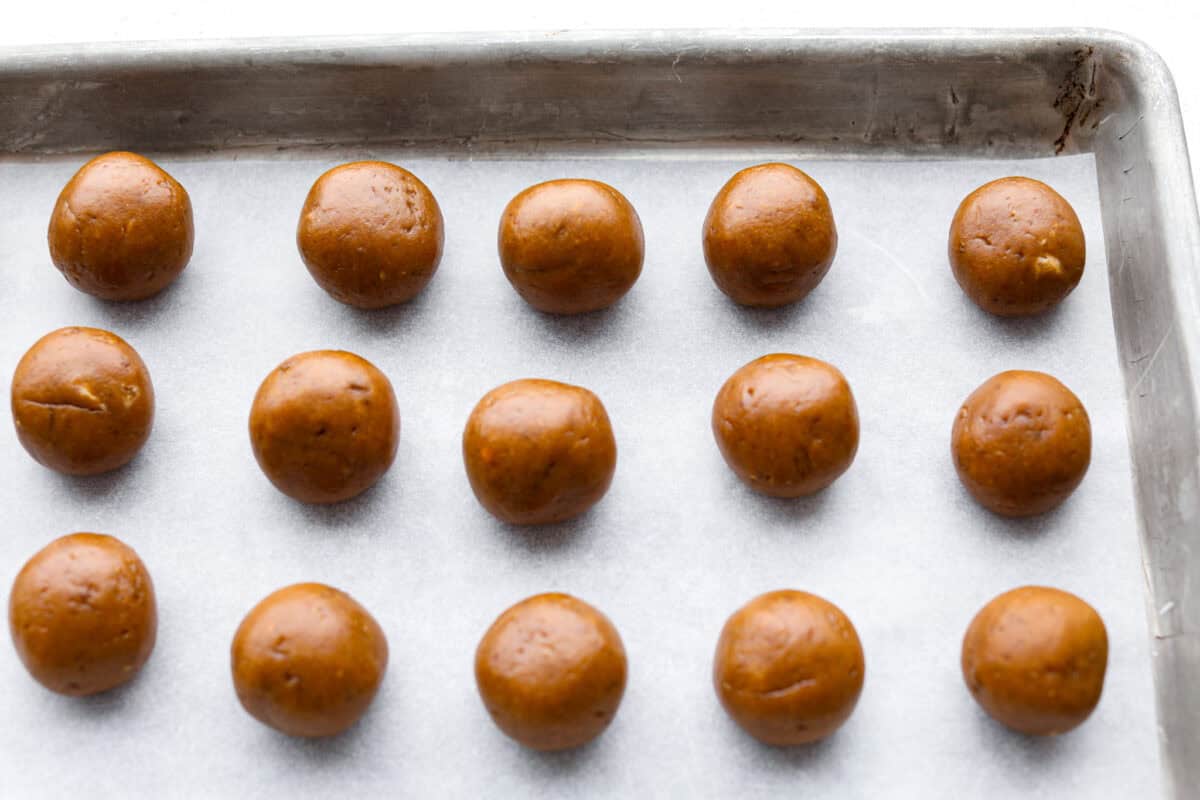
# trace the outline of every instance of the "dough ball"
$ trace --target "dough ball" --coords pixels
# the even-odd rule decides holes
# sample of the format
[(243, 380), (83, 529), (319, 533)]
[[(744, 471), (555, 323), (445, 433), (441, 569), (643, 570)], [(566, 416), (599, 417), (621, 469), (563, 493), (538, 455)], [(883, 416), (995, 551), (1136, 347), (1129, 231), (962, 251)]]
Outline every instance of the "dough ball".
[(966, 399), (957, 416), (952, 430), (952, 457), (961, 482), (979, 503), (995, 513), (1011, 517), (1025, 517), (1047, 512), (1062, 503), (1079, 486), (1090, 464), (1091, 436), (1089, 416), (1078, 398), (1066, 386), (1047, 374), (1031, 371), (1005, 371), (987, 380)]
[(88, 161), (69, 181), (59, 195), (49, 223), (48, 242), (52, 261), (72, 286), (99, 299), (119, 301), (141, 300), (153, 296), (173, 282), (186, 267), (192, 254), (194, 234), (192, 210), (188, 194), (178, 182), (150, 160), (130, 152), (110, 152)]
[(736, 371), (719, 390), (712, 410), (712, 429), (723, 458), (740, 479), (755, 491), (778, 497), (808, 496), (826, 487), (849, 468), (855, 457), (859, 438), (859, 423), (856, 405), (848, 383), (840, 371), (828, 363), (808, 357), (788, 354), (771, 354), (755, 360)]
[(393, 164), (377, 161), (360, 161), (337, 166), (321, 175), (312, 187), (302, 208), (297, 233), (297, 246), (313, 279), (334, 298), (355, 308), (374, 309), (403, 303), (415, 297), (430, 282), (440, 262), (444, 241), (443, 218), (438, 203), (426, 185), (411, 173)]
[(257, 460), (264, 473), (279, 490), (301, 502), (319, 504), (335, 503), (353, 498), (375, 484), (393, 463), (399, 442), (400, 416), (392, 387), (386, 376), (367, 360), (345, 351), (312, 351), (291, 357), (274, 369), (262, 383), (253, 402), (249, 424), (251, 443)]
[(1061, 734), (1080, 725), (1097, 706), (1102, 692), (1107, 662), (1108, 646), (1106, 628), (1097, 611), (1077, 596), (1054, 588), (1027, 586), (1001, 594), (984, 606), (969, 625), (962, 645), (962, 668), (964, 679), (973, 697), (990, 716), (1018, 732), (1035, 735)]
[(834, 260), (838, 239), (830, 202), (820, 185), (801, 170), (784, 163), (768, 163), (740, 170), (722, 187), (710, 206), (703, 228), (703, 249), (710, 274), (720, 290), (740, 305), (777, 308), (803, 299), (823, 280)]
[(157, 626), (155, 594), (150, 576), (136, 552), (115, 537), (92, 533), (75, 533), (57, 539), (33, 556), (22, 568), (14, 582), (9, 601), (10, 632), (20, 660), (37, 681), (55, 693), (74, 696), (93, 695), (132, 681), (149, 657), (155, 645)]
[(249, 714), (261, 722), (284, 733), (302, 737), (333, 736), (346, 730), (361, 718), (376, 695), (387, 667), (388, 645), (382, 629), (366, 609), (342, 591), (317, 583), (300, 583), (273, 592), (250, 611), (237, 630), (231, 648), (232, 675), (238, 699)]
[(727, 713), (747, 732), (764, 743), (779, 746), (807, 744), (828, 737), (842, 725), (854, 710), (864, 683), (865, 667), (862, 647), (853, 624), (838, 607), (819, 597), (802, 591), (780, 590), (758, 596), (733, 614), (726, 623), (718, 641), (713, 669), (714, 688)]
[(643, 232), (637, 213), (625, 197), (612, 186), (593, 180), (565, 179), (541, 183), (527, 188), (512, 199), (502, 214), (498, 239), (499, 254), (504, 273), (518, 294), (535, 309), (552, 314), (578, 314), (610, 307), (626, 294), (640, 276), (644, 254)]
[(496, 517), (511, 524), (526, 525), (565, 521), (583, 514), (602, 498), (611, 484), (616, 465), (616, 444), (605, 408), (596, 395), (581, 387), (547, 380), (525, 379), (504, 384), (485, 395), (472, 411), (463, 434), (463, 456), (470, 484), (479, 502)]
[(486, 633), (477, 648), (475, 666), (478, 689), (489, 714), (504, 733), (529, 748), (548, 751), (578, 747), (596, 738), (609, 726), (621, 702), (626, 682), (626, 657), (621, 639), (613, 625), (602, 613), (581, 600), (565, 594), (550, 593), (530, 597), (505, 611)]
[(133, 459), (149, 437), (154, 417), (155, 397), (149, 373), (137, 351), (115, 334), (95, 328), (69, 327), (51, 332), (36, 342), (19, 361), (11, 386), (11, 408), (18, 439), (32, 457), (46, 467), (69, 475), (92, 475), (115, 470)]
[(954, 276), (967, 295), (983, 310), (1002, 316), (1023, 316), (1041, 313), (1062, 301), (1081, 280), (1085, 263), (1085, 242), (1082, 227), (1071, 205), (1048, 185), (1029, 178), (1012, 177), (995, 180), (975, 190), (963, 200), (954, 217), (949, 235), (949, 257)]

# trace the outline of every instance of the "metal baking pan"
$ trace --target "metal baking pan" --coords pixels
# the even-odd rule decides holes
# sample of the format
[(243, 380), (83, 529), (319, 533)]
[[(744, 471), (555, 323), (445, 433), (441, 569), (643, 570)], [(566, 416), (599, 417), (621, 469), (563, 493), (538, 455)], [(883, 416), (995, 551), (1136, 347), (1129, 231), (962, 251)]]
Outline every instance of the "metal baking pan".
[[(0, 171), (30, 204), (49, 208), (55, 188), (85, 154), (118, 148), (144, 151), (194, 178), (212, 166), (307, 159), (331, 164), (368, 152), (405, 162), (494, 160), (499, 163), (638, 158), (654, 170), (686, 176), (691, 162), (747, 163), (767, 157), (870, 164), (880, 161), (1031, 159), (1094, 155), (1136, 509), (1166, 795), (1184, 798), (1200, 787), (1200, 591), (1200, 440), (1197, 433), (1200, 227), (1177, 99), (1167, 67), (1149, 48), (1120, 34), (1094, 30), (1021, 31), (657, 32), (449, 35), (18, 48), (0, 51)], [(415, 542), (382, 536), (333, 541), (347, 529), (389, 524), (378, 506), (431, 497), (415, 486), (420, 467), (410, 454), (402, 490), (342, 511), (301, 513), (256, 484), (252, 465), (230, 477), (254, 485), (250, 500), (270, 507), (261, 513), (193, 488), (184, 498), (156, 492), (154, 457), (146, 453), (133, 473), (101, 482), (52, 482), (4, 502), (62, 503), (61, 512), (5, 552), (4, 575), (54, 534), (103, 525), (119, 535), (141, 492), (202, 528), (201, 517), (224, 514), (222, 525), (264, 519), (266, 552), (249, 531), (240, 539), (247, 562), (212, 559), (184, 533), (158, 559), (191, 559), (211, 586), (229, 586), (230, 604), (206, 598), (219, 624), (180, 602), (175, 620), (196, 632), (213, 623), (222, 642), (242, 610), (272, 589), (252, 556), (281, 559), (312, 578), (345, 563), (344, 583), (381, 565), (397, 571), (392, 582), (439, 580), (461, 592), (487, 592), (479, 574), (446, 566)], [(194, 749), (178, 738), (187, 725), (160, 720), (143, 732), (159, 744), (153, 754), (108, 740), (120, 717), (145, 709), (152, 701), (133, 691), (114, 700), (69, 706), (50, 699), (32, 701), (49, 724), (77, 727), (76, 751), (48, 746), (0, 769), (0, 794), (29, 794), (32, 774), (46, 792), (70, 787), (73, 770), (96, 793), (116, 795), (140, 784), (96, 769), (137, 770), (149, 762), (203, 761), (197, 791), (241, 788), (247, 797), (271, 792), (252, 775), (230, 774), (228, 754)], [(499, 793), (619, 794), (620, 760), (602, 750), (551, 760), (505, 751), (509, 767), (469, 760), (453, 730), (432, 733), (447, 762), (405, 765), (406, 774), (482, 772)], [(303, 762), (311, 787), (374, 789), (405, 786), (375, 742), (378, 719), (365, 732), (326, 746), (263, 740), (255, 763)], [(906, 782), (884, 773), (864, 786), (828, 747), (790, 758), (755, 752), (753, 759), (774, 781), (802, 777), (815, 787), (872, 797), (924, 783), (936, 793), (939, 772), (971, 754), (947, 745), (932, 746), (927, 776)], [(507, 553), (535, 563), (547, 583), (564, 576), (582, 582), (606, 567), (572, 529), (528, 540), (503, 529), (463, 540), (504, 565)], [(60, 292), (63, 314), (150, 340), (184, 311), (186, 293), (213, 287), (195, 261), (183, 286), (142, 307), (104, 307)], [(570, 346), (605, 350), (601, 337), (651, 314), (631, 313), (568, 326), (524, 321), (525, 328), (563, 352), (547, 360), (512, 358), (509, 376), (570, 361)], [(333, 332), (419, 353), (404, 337), (439, 335), (420, 303), (414, 313), (370, 320), (328, 310)], [(642, 785), (649, 794), (684, 796), (718, 791), (704, 776), (708, 757), (690, 745), (663, 762), (664, 780)], [(259, 374), (291, 352), (337, 341), (274, 342), (265, 322), (255, 342), (263, 356), (229, 356), (192, 342), (182, 372), (203, 358)], [(15, 302), (45, 272), (44, 252), (0, 243)], [(421, 660), (390, 627), (395, 657), (389, 678), (400, 709), (431, 711), (406, 695), (419, 689), (406, 675)], [(252, 182), (227, 169), (197, 200), (199, 260), (208, 207), (232, 203)], [(192, 442), (221, 456), (220, 426), (236, 429), (254, 384), (239, 388), (233, 412), (213, 411), (212, 437)], [(749, 350), (764, 351), (805, 318), (757, 316)], [(1005, 742), (1013, 771), (1049, 769), (1057, 751)], [(757, 516), (800, 526), (829, 515), (819, 503), (798, 513), (757, 505)], [(179, 448), (202, 422), (172, 427), (171, 409), (163, 407), (160, 436)], [(182, 670), (169, 653), (180, 641), (165, 610), (157, 659)], [(452, 448), (461, 401), (447, 421), (413, 408)], [(157, 686), (190, 705), (230, 704), (179, 685)], [(255, 257), (274, 245), (295, 277), (286, 230), (250, 252)], [(480, 714), (466, 690), (443, 704), (447, 715)], [(523, 173), (505, 168), (479, 177), (519, 190)], [(216, 684), (223, 680), (219, 655), (190, 667)], [(424, 576), (401, 572), (406, 547), (426, 559)], [(165, 378), (160, 404), (199, 388)], [(209, 263), (239, 259), (240, 242), (210, 250)], [(219, 273), (255, 287), (254, 263)], [(640, 464), (635, 448), (655, 445), (643, 435), (622, 450), (623, 463)], [(467, 663), (474, 641), (455, 641), (447, 660)], [(31, 467), (5, 490), (51, 480)], [(1021, 544), (1031, 562), (1046, 557), (1045, 542)], [(603, 516), (584, 527), (591, 542), (600, 526), (629, 519)], [(129, 538), (144, 552), (162, 546), (143, 533)], [(476, 187), (452, 188), (453, 164), (441, 176), (446, 195)], [(202, 470), (209, 464), (199, 455), (174, 467)], [(692, 592), (722, 581), (716, 566)], [(479, 631), (491, 619), (480, 612), (464, 626)], [(465, 392), (477, 397), (497, 382), (482, 380)], [(0, 673), (15, 682), (18, 670), (7, 656)], [(487, 525), (464, 505), (465, 527)], [(748, 794), (765, 787), (746, 779), (734, 787)], [(221, 305), (212, 305), (207, 325), (220, 325)], [(668, 729), (675, 716), (644, 716)], [(23, 170), (46, 164), (54, 179)], [(914, 720), (914, 736), (938, 737)], [(601, 384), (617, 366), (594, 368)], [(644, 647), (630, 667), (654, 660)], [(872, 684), (869, 649), (867, 692), (889, 690)], [(976, 794), (996, 796), (995, 786), (978, 785)], [(6, 359), (28, 344), (6, 343)], [(174, 364), (163, 338), (159, 360)], [(734, 606), (724, 603), (711, 633)], [(488, 598), (493, 617), (506, 603)], [(684, 178), (683, 189), (710, 190)], [(4, 459), (22, 457), (11, 442)]]

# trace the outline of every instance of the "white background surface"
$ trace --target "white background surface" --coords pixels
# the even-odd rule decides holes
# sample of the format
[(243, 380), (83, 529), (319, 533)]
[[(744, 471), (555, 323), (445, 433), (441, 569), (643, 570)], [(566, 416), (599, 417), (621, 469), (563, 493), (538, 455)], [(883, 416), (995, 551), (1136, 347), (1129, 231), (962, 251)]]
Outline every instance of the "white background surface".
[[(1189, 141), (1200, 142), (1200, 3), (1195, 0), (1005, 0), (1001, 2), (973, 2), (961, 0), (865, 0), (801, 3), (794, 0), (595, 0), (575, 3), (561, 0), (415, 0), (357, 0), (274, 2), (267, 0), (193, 0), (184, 3), (155, 0), (20, 2), (0, 2), (0, 45), (133, 40), (460, 31), (665, 28), (810, 27), (1099, 27), (1115, 29), (1143, 39), (1162, 54), (1176, 77)], [(1193, 155), (1192, 177), (1200, 176), (1200, 164)]]

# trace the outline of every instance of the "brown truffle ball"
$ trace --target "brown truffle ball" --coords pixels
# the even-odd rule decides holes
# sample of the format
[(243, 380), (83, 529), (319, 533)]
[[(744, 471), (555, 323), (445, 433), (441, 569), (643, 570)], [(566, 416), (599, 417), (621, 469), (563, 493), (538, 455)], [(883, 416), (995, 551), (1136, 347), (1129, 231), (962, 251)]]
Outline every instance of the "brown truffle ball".
[(766, 744), (781, 746), (805, 744), (825, 738), (838, 729), (855, 709), (866, 676), (863, 651), (853, 624), (839, 608), (820, 597), (801, 591), (781, 590), (758, 596), (733, 614), (726, 623), (718, 641), (713, 668), (713, 685), (725, 710), (745, 731)]
[(472, 411), (464, 430), (462, 444), (464, 461), (470, 484), (479, 502), (496, 517), (508, 523), (524, 525), (560, 522), (583, 514), (603, 497), (611, 483), (616, 464), (616, 444), (606, 411), (598, 396), (581, 387), (547, 380), (525, 379), (504, 384), (485, 395)]
[(614, 626), (601, 612), (583, 601), (566, 594), (550, 593), (533, 596), (507, 609), (486, 632), (477, 649), (475, 663), (477, 685), (484, 704), (497, 726), (507, 735), (529, 748), (545, 751), (561, 750), (581, 746), (599, 736), (612, 722), (625, 690), (627, 665), (622, 642)]
[(840, 371), (825, 361), (791, 354), (771, 354), (755, 360), (736, 371), (717, 393), (712, 412), (712, 429), (722, 456), (733, 471), (753, 490), (777, 497), (808, 496), (826, 487), (849, 468), (857, 451), (859, 432), (857, 408), (848, 383)]
[(122, 301), (139, 300), (155, 295), (175, 280), (186, 266), (192, 254), (194, 231), (189, 195), (177, 181), (150, 160), (130, 152), (110, 152), (88, 161), (70, 180), (59, 195), (49, 223), (48, 242), (52, 261), (72, 286), (99, 299)]
[(979, 503), (995, 513), (1015, 518), (1045, 513), (1062, 503), (1079, 485), (1088, 469), (1091, 451), (1091, 431), (1088, 415), (1080, 401), (1066, 386), (1047, 374), (1031, 371), (1006, 371), (993, 376), (967, 398), (953, 423), (951, 447), (953, 460), (961, 482)]
[(1001, 594), (986, 605), (971, 622), (962, 644), (962, 668), (964, 679), (974, 698), (990, 716), (1014, 730), (1031, 735), (1061, 734), (1080, 725), (1091, 713), (1100, 700), (1107, 663), (1108, 643), (1104, 622), (1092, 607), (1074, 594), (1052, 588), (1027, 586)]
[(621, 193), (607, 184), (591, 180), (565, 179), (538, 184), (524, 190), (511, 200), (501, 216), (498, 239), (499, 255), (506, 277), (526, 303), (541, 311), (556, 314), (577, 314), (606, 308), (617, 302), (636, 283), (642, 268), (644, 252), (642, 225), (633, 207)]
[(117, 469), (132, 460), (150, 435), (155, 407), (154, 391), (147, 368), (135, 350), (116, 334), (95, 328), (69, 327), (51, 332), (36, 342), (19, 361), (11, 384), (11, 408), (19, 441), (33, 458), (50, 469), (73, 475), (93, 475)]
[(821, 186), (803, 171), (784, 163), (768, 163), (740, 170), (722, 187), (710, 206), (703, 228), (703, 247), (708, 269), (716, 285), (735, 302), (748, 306), (776, 307), (802, 300), (821, 282), (834, 260), (838, 238), (830, 203)]
[(150, 575), (136, 553), (117, 538), (93, 533), (75, 533), (55, 540), (32, 557), (17, 575), (9, 599), (10, 632), (19, 657), (33, 678), (53, 692), (74, 696), (85, 696), (109, 690), (133, 679), (151, 654), (156, 640), (157, 622), (155, 595)]
[(306, 503), (326, 504), (347, 500), (370, 488), (390, 467), (396, 455), (400, 432), (400, 416), (392, 387), (386, 376), (368, 361), (352, 353), (340, 351), (312, 351), (288, 358), (266, 377), (255, 396), (249, 419), (250, 441), (260, 468), (278, 489), (293, 498)]
[(233, 680), (238, 699), (249, 714), (266, 725), (293, 736), (320, 737), (342, 733), (362, 717), (376, 695), (387, 667), (388, 647), (384, 633), (370, 613), (346, 593), (319, 583), (300, 583), (273, 592), (250, 611), (240, 625), (231, 644), (231, 663)]
[(1082, 277), (1085, 263), (1085, 241), (1082, 227), (1071, 205), (1050, 187), (1030, 178), (1010, 177), (993, 181), (975, 190), (962, 201), (950, 227), (949, 258), (953, 273), (965, 293), (982, 309), (1001, 316), (1035, 315), (1056, 305), (1074, 289)]
[(374, 309), (406, 302), (420, 293), (433, 277), (441, 259), (444, 237), (442, 213), (432, 193), (416, 176), (393, 164), (377, 161), (360, 161), (337, 166), (321, 175), (311, 188), (301, 212), (297, 233), (297, 244), (303, 260), (315, 281), (335, 299), (358, 308)]

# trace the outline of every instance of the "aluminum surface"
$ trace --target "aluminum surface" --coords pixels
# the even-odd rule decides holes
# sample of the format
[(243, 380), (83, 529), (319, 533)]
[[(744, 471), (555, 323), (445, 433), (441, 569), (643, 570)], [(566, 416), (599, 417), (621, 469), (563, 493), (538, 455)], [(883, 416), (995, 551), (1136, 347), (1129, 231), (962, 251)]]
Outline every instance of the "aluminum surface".
[(274, 151), (398, 147), (413, 153), (558, 158), (597, 153), (663, 157), (784, 151), (791, 157), (1022, 157), (1093, 152), (1100, 184), (1113, 316), (1127, 394), (1130, 442), (1154, 649), (1158, 712), (1169, 793), (1182, 798), (1200, 782), (1200, 697), (1194, 676), (1200, 671), (1200, 596), (1191, 577), (1200, 574), (1200, 446), (1197, 439), (1197, 273), (1200, 232), (1177, 99), (1167, 69), (1148, 48), (1111, 32), (1074, 30), (1033, 33), (978, 31), (749, 32), (738, 34), (706, 32), (459, 36), (12, 49), (0, 52), (0, 149), (10, 161), (120, 147), (181, 154)]

